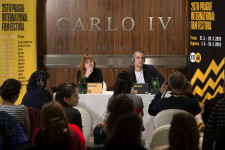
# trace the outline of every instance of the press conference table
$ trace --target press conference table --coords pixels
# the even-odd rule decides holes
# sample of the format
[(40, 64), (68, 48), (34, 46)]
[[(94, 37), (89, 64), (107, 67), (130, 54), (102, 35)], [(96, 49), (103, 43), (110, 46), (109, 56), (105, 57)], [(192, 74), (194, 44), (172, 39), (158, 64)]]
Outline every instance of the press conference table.
[[(90, 112), (93, 118), (93, 127), (100, 122), (101, 122), (106, 111), (107, 106), (108, 102), (108, 99), (112, 96), (113, 92), (111, 91), (106, 91), (102, 93), (104, 94), (79, 94), (80, 98), (78, 103), (78, 107), (80, 107), (84, 108)], [(136, 94), (140, 96), (141, 96), (143, 101), (144, 107), (144, 112), (143, 121), (145, 129), (146, 130), (142, 133), (143, 135), (143, 140), (144, 138), (146, 148), (149, 148), (150, 144), (151, 137), (154, 130), (154, 126), (153, 121), (154, 121), (154, 117), (149, 115), (148, 112), (148, 107), (154, 97), (154, 95), (148, 94)]]

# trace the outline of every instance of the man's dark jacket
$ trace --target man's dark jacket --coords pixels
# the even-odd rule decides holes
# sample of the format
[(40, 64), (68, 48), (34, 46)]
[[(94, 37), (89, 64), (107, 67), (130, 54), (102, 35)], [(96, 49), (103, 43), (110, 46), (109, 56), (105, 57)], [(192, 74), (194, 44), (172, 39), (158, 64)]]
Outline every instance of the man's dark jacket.
[[(145, 83), (149, 83), (149, 87), (150, 86), (152, 78), (156, 79), (156, 77), (158, 77), (160, 85), (160, 88), (164, 82), (165, 81), (163, 76), (160, 74), (161, 73), (157, 71), (154, 66), (150, 65), (148, 65), (144, 64), (143, 67), (143, 71)], [(128, 71), (128, 72), (130, 75), (132, 79), (132, 82), (135, 83), (137, 82), (136, 79), (134, 68), (134, 66), (132, 66)]]

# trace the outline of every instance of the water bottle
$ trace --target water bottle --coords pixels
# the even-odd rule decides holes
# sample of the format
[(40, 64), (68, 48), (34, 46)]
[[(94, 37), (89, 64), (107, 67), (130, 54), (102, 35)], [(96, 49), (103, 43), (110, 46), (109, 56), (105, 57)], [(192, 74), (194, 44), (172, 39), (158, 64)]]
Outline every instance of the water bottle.
[(87, 82), (85, 76), (83, 79), (83, 94), (86, 94), (87, 92)]
[(83, 94), (83, 84), (82, 79), (83, 78), (79, 77), (78, 86), (78, 94)]
[(160, 89), (160, 86), (158, 77), (156, 77), (156, 93), (158, 93)]
[(150, 93), (152, 94), (156, 94), (156, 82), (154, 78), (152, 76), (152, 78), (150, 86), (151, 90)]

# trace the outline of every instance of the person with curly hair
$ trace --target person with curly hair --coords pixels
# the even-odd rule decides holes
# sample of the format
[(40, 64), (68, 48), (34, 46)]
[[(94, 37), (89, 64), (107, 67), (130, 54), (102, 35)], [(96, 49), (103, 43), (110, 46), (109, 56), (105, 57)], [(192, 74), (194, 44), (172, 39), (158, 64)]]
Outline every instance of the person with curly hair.
[(63, 108), (62, 105), (55, 101), (53, 101), (44, 105), (42, 110), (41, 113), (41, 128), (37, 129), (34, 135), (32, 142), (32, 144), (36, 144), (37, 147), (41, 149), (42, 148), (47, 149), (47, 148), (51, 149), (62, 150), (80, 150), (82, 146), (84, 149), (84, 137), (81, 138), (82, 134), (80, 130), (76, 130), (68, 124), (68, 120), (65, 113)]

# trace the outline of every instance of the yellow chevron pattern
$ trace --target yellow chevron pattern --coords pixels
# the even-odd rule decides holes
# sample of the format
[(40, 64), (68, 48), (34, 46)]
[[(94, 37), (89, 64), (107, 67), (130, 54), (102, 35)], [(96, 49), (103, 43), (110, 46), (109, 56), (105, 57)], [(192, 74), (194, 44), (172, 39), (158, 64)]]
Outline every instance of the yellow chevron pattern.
[(211, 99), (215, 97), (217, 94), (217, 93), (221, 93), (219, 94), (223, 93), (223, 87), (222, 86), (218, 86), (217, 90), (215, 91), (213, 95), (211, 95), (208, 91), (207, 93), (203, 99), (199, 104), (200, 104), (201, 107), (207, 99)]
[(213, 59), (207, 70), (204, 75), (203, 73), (202, 73), (200, 69), (197, 69), (191, 81), (191, 85), (193, 85), (197, 79), (198, 78), (203, 84), (205, 80), (209, 74), (211, 70), (217, 75), (221, 68), (223, 67), (224, 63), (224, 59), (223, 58), (221, 62), (218, 67), (214, 60)]
[[(222, 59), (222, 60), (218, 66), (217, 65), (213, 59), (212, 61), (205, 73), (205, 74), (202, 73), (200, 69), (197, 69), (191, 81), (191, 85), (194, 85), (195, 81), (198, 79), (203, 83), (204, 83), (207, 77), (211, 71), (211, 70), (217, 75), (220, 70), (224, 68), (222, 68), (223, 66), (225, 61), (224, 61), (225, 59)], [(206, 91), (208, 87), (211, 87), (214, 91), (216, 87), (221, 79), (224, 79), (224, 72), (223, 70), (221, 74), (220, 74), (215, 82), (210, 78), (209, 79), (205, 85), (203, 89), (202, 89), (198, 86), (195, 87), (193, 91), (193, 95), (194, 95), (198, 94), (201, 98), (203, 96)], [(200, 106), (202, 106), (207, 99), (210, 99), (216, 96), (218, 92), (219, 93), (223, 93), (223, 87), (219, 85), (217, 89), (216, 90), (212, 96), (208, 91), (206, 94), (203, 99), (200, 103)]]
[(193, 95), (197, 94), (196, 93), (200, 96), (202, 97), (205, 92), (209, 86), (210, 87), (214, 90), (215, 88), (218, 84), (221, 79), (224, 79), (224, 72), (223, 70), (217, 79), (215, 83), (210, 77), (209, 79), (205, 85), (203, 89), (203, 90), (198, 86), (195, 87), (193, 91)]
[(197, 123), (198, 129), (199, 131), (206, 126), (202, 123)]

